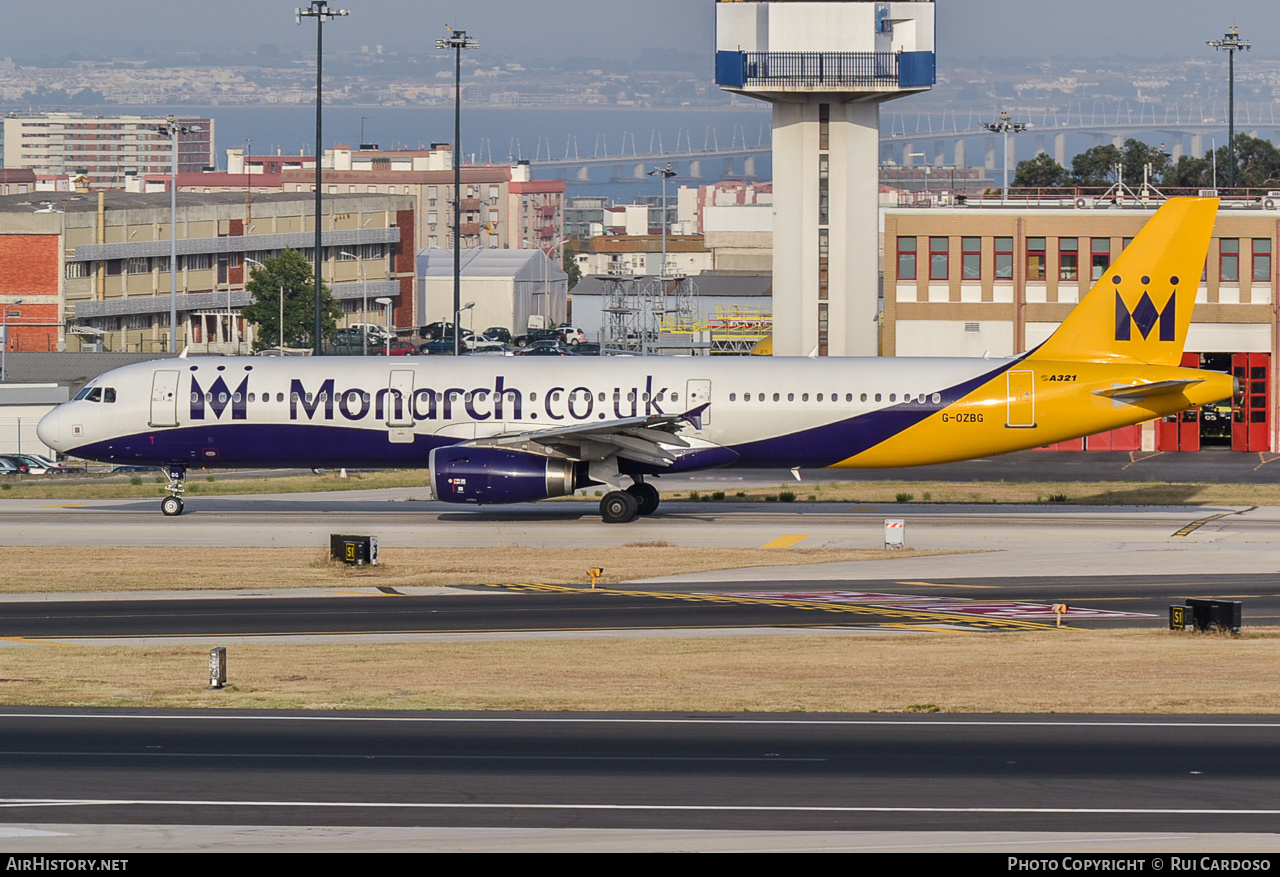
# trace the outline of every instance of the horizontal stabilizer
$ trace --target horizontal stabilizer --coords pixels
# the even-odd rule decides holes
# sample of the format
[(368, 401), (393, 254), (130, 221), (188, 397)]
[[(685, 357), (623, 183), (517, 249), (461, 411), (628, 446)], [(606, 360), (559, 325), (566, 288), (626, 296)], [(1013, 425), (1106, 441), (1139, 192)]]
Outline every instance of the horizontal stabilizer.
[(1095, 395), (1106, 397), (1119, 402), (1137, 401), (1150, 396), (1164, 395), (1180, 392), (1190, 386), (1204, 382), (1200, 377), (1195, 379), (1182, 379), (1114, 386), (1109, 389), (1093, 391)]

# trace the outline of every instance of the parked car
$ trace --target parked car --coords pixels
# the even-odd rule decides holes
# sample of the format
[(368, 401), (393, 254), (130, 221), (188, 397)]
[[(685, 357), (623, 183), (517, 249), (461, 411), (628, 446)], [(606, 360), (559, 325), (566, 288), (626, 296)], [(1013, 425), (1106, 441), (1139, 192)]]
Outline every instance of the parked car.
[(489, 340), (501, 343), (505, 345), (512, 345), (512, 333), (506, 327), (490, 327), (483, 332), (483, 337)]
[(561, 336), (559, 330), (554, 328), (549, 328), (545, 329), (531, 329), (525, 334), (515, 337), (512, 342), (516, 347), (523, 348), (528, 346), (537, 341), (550, 340), (558, 340)]
[(554, 340), (548, 340), (536, 341), (521, 349), (516, 350), (514, 355), (521, 356), (575, 356), (579, 355), (558, 339)]
[(434, 341), (446, 336), (452, 336), (455, 327), (454, 323), (447, 321), (438, 321), (420, 327), (418, 330), (419, 337), (426, 341)]
[(357, 333), (364, 331), (372, 338), (376, 337), (380, 338), (395, 337), (395, 335), (384, 326), (374, 323), (369, 323), (354, 323), (347, 327), (349, 331)]
[(578, 344), (587, 342), (587, 336), (581, 329), (570, 325), (561, 325), (555, 330), (560, 337), (571, 347)]
[(375, 346), (371, 346), (370, 351), (373, 355), (383, 355), (398, 356), (419, 355), (419, 348), (408, 342), (398, 338), (387, 342), (385, 340)]
[(6, 455), (0, 455), (0, 459), (5, 460), (14, 466), (20, 474), (40, 475), (51, 474), (61, 474), (59, 465), (50, 461), (43, 461), (30, 455), (20, 454), (10, 454)]

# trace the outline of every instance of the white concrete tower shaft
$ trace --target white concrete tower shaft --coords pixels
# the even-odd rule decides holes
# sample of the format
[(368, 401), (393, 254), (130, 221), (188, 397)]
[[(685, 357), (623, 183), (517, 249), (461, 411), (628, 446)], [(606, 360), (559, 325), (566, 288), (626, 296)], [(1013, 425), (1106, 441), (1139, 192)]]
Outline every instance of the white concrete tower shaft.
[(720, 0), (717, 4), (716, 80), (722, 88), (773, 103), (773, 351), (775, 355), (876, 355), (878, 346), (877, 301), (879, 104), (888, 99), (929, 89), (935, 79), (933, 3), (856, 0), (833, 2)]

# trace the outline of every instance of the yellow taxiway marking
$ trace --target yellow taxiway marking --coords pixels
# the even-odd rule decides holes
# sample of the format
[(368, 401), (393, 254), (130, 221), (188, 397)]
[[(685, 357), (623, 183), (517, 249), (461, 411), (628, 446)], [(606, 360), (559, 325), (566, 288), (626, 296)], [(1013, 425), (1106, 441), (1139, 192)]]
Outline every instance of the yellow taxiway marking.
[(69, 504), (65, 504), (53, 505), (38, 507), (43, 509), (56, 508), (73, 508), (86, 507), (88, 503), (71, 503)]
[(511, 583), (488, 586), (514, 590), (630, 596), (675, 601), (748, 605), (763, 605), (849, 615), (871, 615), (936, 624), (947, 623), (988, 629), (1023, 630), (1055, 630), (1055, 625), (1041, 621), (965, 614), (961, 611), (949, 612), (883, 606), (875, 604), (829, 603), (814, 601), (707, 594), (680, 593), (599, 588), (595, 589), (537, 583)]
[(1192, 522), (1172, 534), (1173, 537), (1184, 537), (1208, 523), (1215, 520), (1228, 516), (1234, 513), (1218, 513)]
[(1137, 463), (1163, 454), (1165, 452), (1159, 451), (1151, 452), (1131, 451), (1129, 453), (1130, 459), (1129, 463), (1122, 467), (1122, 469), (1127, 469)]
[(765, 544), (763, 548), (784, 548), (792, 546), (807, 538), (809, 534), (799, 534), (797, 535), (788, 535), (782, 536)]
[(936, 587), (970, 589), (998, 589), (998, 586), (986, 585), (971, 585), (917, 581), (900, 581), (896, 583), (900, 585), (917, 586)]
[(40, 645), (69, 647), (73, 648), (77, 647), (75, 644), (22, 637), (0, 637), (0, 640), (35, 645)]

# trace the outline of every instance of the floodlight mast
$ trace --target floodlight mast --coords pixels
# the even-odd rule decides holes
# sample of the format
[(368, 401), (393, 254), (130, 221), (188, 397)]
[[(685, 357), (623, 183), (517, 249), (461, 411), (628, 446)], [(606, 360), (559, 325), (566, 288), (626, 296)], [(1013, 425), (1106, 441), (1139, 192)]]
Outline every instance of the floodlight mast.
[(1030, 126), (1026, 123), (1013, 122), (1007, 112), (1002, 112), (995, 123), (982, 123), (982, 127), (991, 132), (1002, 134), (1004, 155), (1003, 162), (1004, 167), (1003, 174), (1003, 190), (1006, 194), (1009, 186), (1009, 160), (1008, 137), (1009, 133), (1022, 133)]
[[(451, 36), (436, 41), (436, 48), (440, 50), (453, 50), (455, 54), (455, 131), (452, 160), (454, 169), (453, 252), (453, 309), (456, 315), (461, 308), (460, 275), (461, 262), (460, 256), (461, 190), (460, 109), (461, 104), (460, 71), (461, 50), (466, 49), (474, 49), (479, 47), (478, 41), (468, 37), (466, 31), (453, 29), (446, 26)], [(454, 333), (454, 356), (460, 355), (460, 340), (457, 324), (455, 320)]]
[[(1238, 27), (1233, 26), (1226, 32), (1221, 40), (1206, 41), (1208, 46), (1227, 51), (1229, 58), (1229, 125), (1228, 146), (1229, 152), (1228, 175), (1228, 193), (1234, 189), (1236, 164), (1235, 155), (1234, 114), (1234, 55), (1236, 51), (1244, 51), (1251, 48), (1251, 42), (1239, 38)], [(1215, 178), (1214, 184), (1215, 188), (1217, 183)]]
[(176, 353), (176, 305), (177, 283), (176, 261), (177, 255), (176, 232), (176, 202), (178, 163), (178, 135), (192, 133), (201, 129), (197, 126), (178, 125), (173, 115), (169, 115), (165, 123), (156, 127), (156, 132), (171, 139), (172, 158), (171, 169), (171, 227), (170, 231), (171, 247), (170, 274), (171, 278), (169, 352)]
[(322, 290), (321, 269), (323, 249), (321, 216), (322, 188), (322, 73), (323, 24), (326, 20), (349, 15), (349, 11), (344, 9), (330, 9), (327, 0), (311, 0), (308, 9), (299, 8), (295, 9), (296, 23), (301, 24), (304, 17), (317, 19), (317, 50), (315, 163), (315, 218), (313, 263), (314, 267), (314, 314), (312, 343), (313, 355), (322, 355)]

